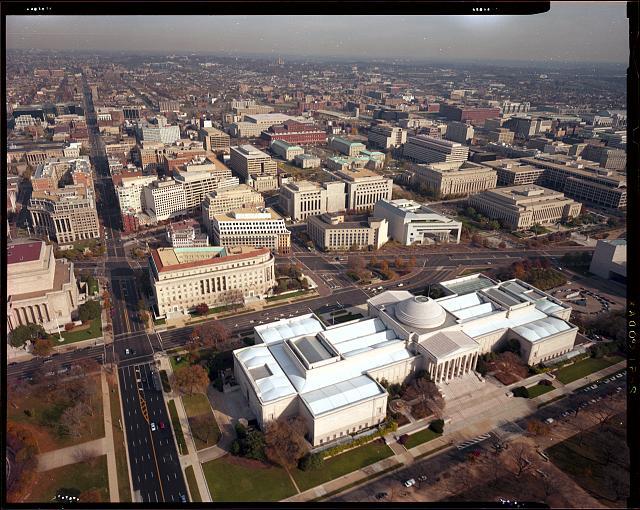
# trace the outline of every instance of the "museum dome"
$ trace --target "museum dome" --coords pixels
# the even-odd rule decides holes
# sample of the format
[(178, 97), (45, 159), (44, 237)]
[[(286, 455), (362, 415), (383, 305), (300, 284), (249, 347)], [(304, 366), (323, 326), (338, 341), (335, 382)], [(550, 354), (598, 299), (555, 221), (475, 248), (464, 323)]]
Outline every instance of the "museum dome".
[(395, 310), (396, 318), (402, 323), (411, 327), (428, 329), (435, 328), (442, 325), (446, 318), (446, 313), (440, 304), (431, 298), (424, 296), (414, 296), (397, 304)]

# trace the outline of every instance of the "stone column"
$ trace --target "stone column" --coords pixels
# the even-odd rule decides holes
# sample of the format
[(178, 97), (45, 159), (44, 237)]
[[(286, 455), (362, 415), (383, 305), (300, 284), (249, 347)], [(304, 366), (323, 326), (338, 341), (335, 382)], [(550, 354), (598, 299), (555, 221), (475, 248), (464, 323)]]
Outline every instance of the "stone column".
[(479, 357), (479, 353), (476, 353), (473, 363), (472, 368), (474, 370), (476, 369), (477, 363)]

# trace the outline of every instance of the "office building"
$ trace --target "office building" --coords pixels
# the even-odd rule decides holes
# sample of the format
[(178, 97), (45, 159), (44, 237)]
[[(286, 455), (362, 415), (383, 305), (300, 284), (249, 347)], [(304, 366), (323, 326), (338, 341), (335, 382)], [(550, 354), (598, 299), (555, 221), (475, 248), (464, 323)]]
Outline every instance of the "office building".
[(75, 184), (83, 184), (92, 188), (93, 184), (89, 155), (76, 158), (51, 158), (42, 163), (38, 164), (31, 179), (31, 183), (33, 191), (56, 190), (60, 182), (67, 182), (71, 181)]
[(300, 154), (294, 157), (294, 161), (296, 165), (304, 169), (309, 168), (317, 168), (321, 166), (321, 162), (320, 157), (309, 154)]
[(70, 144), (50, 142), (49, 143), (41, 142), (33, 142), (17, 143), (9, 140), (7, 148), (7, 159), (8, 163), (18, 162), (23, 159), (29, 164), (34, 166), (52, 158), (60, 158), (65, 157), (65, 149)]
[(335, 172), (336, 176), (345, 183), (346, 189), (346, 207), (348, 211), (365, 211), (373, 208), (375, 204), (378, 200), (386, 199), (390, 200), (392, 196), (392, 189), (393, 183), (392, 179), (387, 178), (367, 169), (346, 169)]
[(347, 156), (352, 157), (358, 156), (363, 150), (366, 150), (366, 146), (362, 143), (349, 140), (341, 137), (335, 136), (330, 136), (328, 146), (332, 149), (337, 151)]
[(292, 144), (303, 145), (313, 145), (326, 143), (327, 139), (327, 134), (325, 130), (313, 124), (307, 123), (303, 123), (293, 120), (287, 120), (281, 125), (273, 125), (268, 130), (262, 131), (261, 136), (270, 143), (275, 140), (281, 140)]
[(383, 150), (387, 150), (400, 147), (406, 143), (407, 137), (407, 131), (400, 127), (396, 127), (388, 125), (378, 125), (371, 127), (368, 133), (368, 141), (369, 145)]
[(447, 140), (443, 140), (429, 136), (423, 135), (409, 136), (404, 147), (403, 153), (404, 157), (419, 163), (458, 162), (462, 162), (468, 160), (469, 151), (469, 147), (460, 143)]
[(460, 239), (462, 224), (434, 211), (426, 205), (405, 199), (391, 200), (384, 199), (376, 202), (373, 213), (374, 217), (387, 220), (390, 238), (397, 242), (407, 246), (415, 244), (428, 245), (436, 242), (452, 242), (459, 243)]
[(453, 122), (448, 123), (445, 135), (446, 139), (451, 141), (456, 142), (463, 144), (467, 144), (471, 142), (474, 136), (474, 129), (472, 125), (462, 122), (453, 121)]
[(202, 203), (202, 217), (204, 226), (209, 233), (212, 229), (211, 222), (216, 215), (223, 214), (231, 211), (237, 209), (258, 207), (262, 208), (265, 205), (263, 196), (252, 188), (244, 184), (240, 184), (232, 188), (217, 190), (210, 193), (205, 197)]
[(320, 250), (327, 251), (347, 251), (351, 249), (365, 249), (369, 248), (378, 249), (388, 241), (388, 221), (373, 216), (364, 221), (345, 221), (344, 213), (325, 213), (318, 216), (310, 216), (307, 220), (307, 234)]
[(439, 114), (445, 117), (449, 120), (461, 122), (468, 121), (475, 125), (482, 125), (486, 119), (497, 117), (500, 115), (500, 109), (493, 107), (471, 107), (441, 103), (440, 105)]
[(271, 142), (270, 147), (271, 151), (275, 153), (278, 156), (287, 161), (292, 161), (297, 156), (304, 154), (304, 149), (299, 146), (290, 144), (287, 142), (280, 140), (276, 140)]
[(166, 117), (158, 116), (156, 119), (156, 124), (148, 124), (143, 126), (141, 131), (142, 133), (142, 137), (143, 141), (160, 142), (167, 144), (171, 144), (180, 139), (180, 128), (176, 125), (168, 125)]
[(535, 185), (531, 184), (489, 190), (470, 196), (468, 204), (482, 214), (493, 220), (497, 220), (507, 228), (514, 230), (525, 230), (537, 225), (553, 225), (561, 221), (568, 221), (580, 214), (581, 204), (565, 197), (562, 193)]
[(268, 191), (277, 189), (277, 164), (270, 156), (251, 145), (240, 145), (242, 146), (232, 147), (230, 151), (230, 167), (248, 184), (258, 191)]
[(230, 136), (226, 133), (218, 129), (211, 127), (205, 127), (200, 130), (200, 138), (204, 143), (204, 147), (206, 151), (217, 153), (223, 152), (228, 154), (230, 150)]
[(95, 197), (91, 188), (81, 184), (76, 185), (70, 185), (54, 190), (36, 191), (32, 193), (29, 203), (29, 209), (36, 234), (46, 236), (55, 241), (60, 245), (67, 245), (82, 240), (100, 238), (100, 228), (96, 208)]
[(202, 232), (199, 223), (194, 219), (171, 223), (167, 227), (167, 238), (172, 248), (194, 248), (209, 247), (209, 242), (208, 235)]
[(157, 179), (157, 175), (144, 175), (138, 171), (134, 173), (122, 173), (112, 177), (116, 194), (120, 207), (121, 213), (127, 212), (140, 213), (145, 209), (144, 194), (144, 187), (149, 185)]
[(258, 114), (253, 114), (249, 115), (245, 114), (242, 121), (232, 123), (229, 127), (229, 132), (233, 137), (248, 138), (259, 137), (262, 132), (273, 126), (281, 125), (290, 120), (296, 120), (288, 115), (280, 113), (262, 113)]
[(495, 128), (497, 129), (487, 132), (487, 140), (494, 143), (499, 144), (506, 144), (511, 145), (514, 141), (515, 133), (507, 128)]
[(534, 184), (541, 185), (544, 183), (544, 169), (525, 164), (516, 159), (502, 159), (494, 161), (487, 161), (482, 164), (497, 171), (497, 186), (514, 186)]
[(248, 207), (214, 215), (210, 222), (211, 229), (209, 234), (214, 245), (231, 247), (236, 246), (253, 246), (257, 248), (269, 248), (275, 253), (283, 255), (289, 253), (291, 248), (291, 232), (287, 229), (283, 218), (270, 208), (258, 207)]
[(596, 246), (591, 262), (589, 270), (592, 273), (602, 278), (611, 280), (626, 284), (627, 278), (627, 241), (624, 239), (617, 239), (613, 240), (598, 240)]
[(440, 197), (468, 195), (496, 187), (497, 181), (497, 174), (494, 169), (467, 161), (460, 163), (436, 163), (428, 165), (417, 165), (414, 176), (415, 182), (431, 191), (435, 195)]
[(72, 322), (82, 297), (74, 273), (74, 263), (66, 259), (55, 259), (52, 245), (48, 245), (41, 241), (26, 241), (22, 240), (9, 244), (7, 248), (7, 330), (11, 331), (22, 325), (39, 324), (49, 333), (57, 332), (64, 328), (65, 324)]
[(230, 169), (217, 159), (211, 158), (198, 157), (193, 159), (173, 172), (173, 176), (176, 183), (182, 185), (184, 196), (184, 208), (186, 213), (200, 212), (201, 205), (206, 195), (217, 189), (227, 189), (238, 185), (239, 181), (237, 177), (233, 177)]
[(168, 179), (164, 178), (155, 180), (148, 185), (144, 186), (143, 191), (144, 211), (156, 222), (176, 218), (185, 214), (186, 206), (183, 185), (177, 182), (173, 179)]
[(437, 300), (403, 291), (387, 291), (367, 300), (368, 317), (335, 326), (326, 326), (312, 313), (254, 327), (256, 345), (233, 351), (235, 378), (259, 426), (263, 427), (270, 421), (299, 415), (306, 424), (307, 438), (314, 447), (328, 444), (350, 435), (377, 426), (385, 420), (388, 394), (380, 384), (383, 379), (392, 384), (401, 384), (421, 370), (446, 393), (447, 383), (453, 379), (476, 378), (474, 371), (480, 355), (501, 349), (511, 337), (519, 342), (522, 359), (531, 365), (556, 357), (573, 349), (577, 328), (568, 322), (571, 309), (555, 298), (519, 280), (497, 283), (480, 274), (440, 283), (447, 292), (446, 296)]
[(292, 182), (285, 184), (280, 188), (279, 199), (279, 206), (283, 212), (294, 221), (306, 220), (309, 216), (319, 215), (325, 213), (332, 213), (345, 210), (346, 204), (345, 183), (340, 181), (320, 183), (306, 181), (302, 181)]
[(583, 159), (596, 162), (603, 168), (622, 171), (626, 170), (626, 163), (627, 159), (626, 152), (623, 150), (614, 149), (607, 147), (590, 144), (587, 144), (580, 154)]
[(233, 248), (217, 247), (195, 248), (166, 248), (152, 249), (149, 261), (149, 271), (158, 317), (169, 318), (185, 314), (201, 303), (214, 307), (260, 299), (269, 296), (276, 285), (274, 263), (274, 258), (269, 249), (238, 246)]
[(580, 202), (606, 208), (624, 208), (627, 204), (627, 193), (626, 178), (612, 171), (594, 167), (590, 167), (561, 155), (541, 155), (535, 158), (522, 158), (522, 162), (544, 170), (543, 186), (562, 192), (566, 196)]

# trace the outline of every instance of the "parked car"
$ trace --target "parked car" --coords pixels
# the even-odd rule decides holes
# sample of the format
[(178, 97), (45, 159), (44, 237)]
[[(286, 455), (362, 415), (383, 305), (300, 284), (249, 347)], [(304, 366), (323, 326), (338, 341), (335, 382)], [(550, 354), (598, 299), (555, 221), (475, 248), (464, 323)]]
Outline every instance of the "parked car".
[(412, 478), (407, 480), (403, 483), (405, 487), (410, 487), (416, 484), (416, 480)]
[(545, 420), (545, 423), (550, 424), (554, 423), (554, 419), (550, 417)]

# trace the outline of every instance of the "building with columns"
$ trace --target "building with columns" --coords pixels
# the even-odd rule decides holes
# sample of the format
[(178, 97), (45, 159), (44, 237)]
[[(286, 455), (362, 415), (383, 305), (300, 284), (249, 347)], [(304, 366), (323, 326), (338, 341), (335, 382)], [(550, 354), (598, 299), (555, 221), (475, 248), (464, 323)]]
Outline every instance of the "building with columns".
[(19, 326), (29, 324), (41, 324), (47, 333), (55, 332), (71, 321), (84, 295), (80, 293), (74, 273), (73, 262), (63, 259), (55, 259), (52, 245), (48, 245), (41, 241), (26, 241), (12, 243), (8, 246), (7, 261), (7, 330), (11, 331)]
[(437, 299), (412, 294), (407, 291), (386, 291), (367, 300), (368, 317), (333, 326), (325, 324), (312, 313), (255, 327), (256, 345), (233, 351), (234, 371), (237, 382), (260, 426), (281, 417), (299, 416), (307, 423), (307, 439), (315, 448), (378, 425), (385, 419), (388, 394), (382, 383), (403, 383), (419, 371), (425, 371), (438, 386), (457, 378), (472, 377), (480, 355), (499, 349), (513, 338), (520, 343), (522, 360), (532, 365), (558, 357), (573, 349), (577, 328), (568, 322), (571, 309), (555, 298), (519, 280), (496, 282), (485, 276), (476, 274), (440, 283), (445, 296)]

